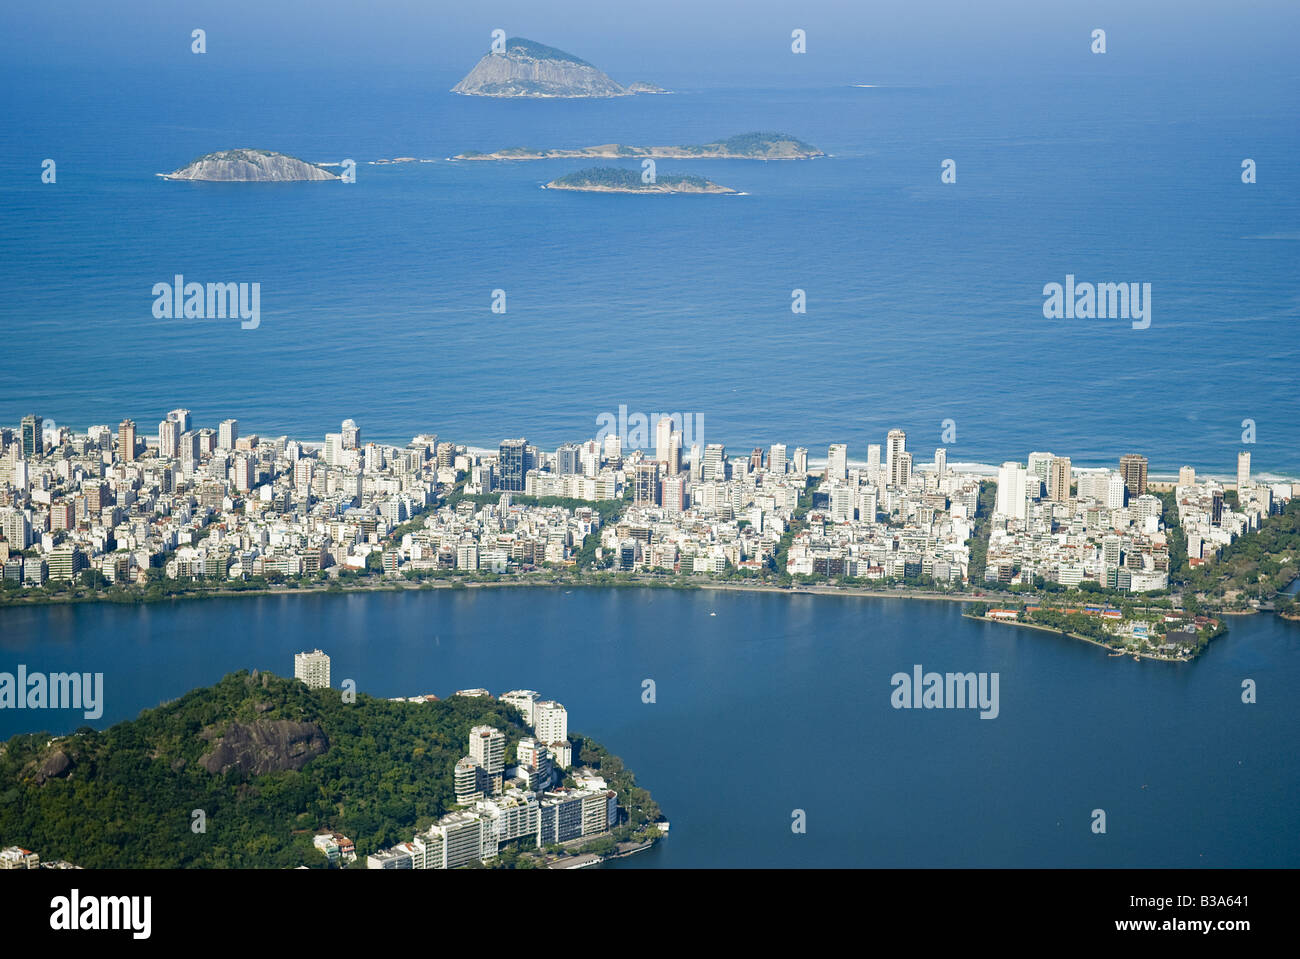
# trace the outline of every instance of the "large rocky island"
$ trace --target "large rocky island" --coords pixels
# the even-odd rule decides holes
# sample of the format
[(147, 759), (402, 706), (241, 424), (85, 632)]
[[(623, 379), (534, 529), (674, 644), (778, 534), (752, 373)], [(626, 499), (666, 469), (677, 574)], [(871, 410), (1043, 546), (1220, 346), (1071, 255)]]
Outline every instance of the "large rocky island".
[(822, 151), (807, 143), (787, 134), (754, 132), (700, 145), (670, 146), (631, 146), (620, 144), (608, 144), (572, 149), (550, 149), (536, 150), (522, 147), (505, 149), (490, 153), (469, 151), (453, 156), (452, 160), (529, 160), (575, 158), (593, 159), (604, 158), (635, 158), (646, 157), (670, 159), (751, 159), (768, 160), (809, 159), (826, 156)]
[(581, 192), (652, 194), (736, 194), (740, 192), (700, 177), (683, 175), (660, 175), (651, 183), (643, 183), (640, 172), (619, 168), (604, 167), (587, 169), (555, 179), (544, 185), (545, 189), (563, 190)]
[(624, 88), (591, 64), (564, 51), (522, 38), (511, 38), (506, 41), (504, 52), (492, 51), (483, 56), (468, 74), (451, 91), (463, 95), (515, 98), (596, 98), (626, 96), (641, 93), (666, 93), (651, 83), (637, 83)]
[(161, 174), (165, 179), (178, 180), (225, 182), (278, 182), (338, 180), (338, 176), (318, 166), (293, 157), (271, 151), (248, 149), (234, 149), (207, 154), (168, 174)]

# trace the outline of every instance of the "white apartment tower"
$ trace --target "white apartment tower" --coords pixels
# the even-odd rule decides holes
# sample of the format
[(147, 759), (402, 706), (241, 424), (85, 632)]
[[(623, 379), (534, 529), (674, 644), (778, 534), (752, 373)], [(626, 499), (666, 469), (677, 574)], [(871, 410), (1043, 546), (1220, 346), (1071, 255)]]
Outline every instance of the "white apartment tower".
[(1048, 485), (1051, 461), (1056, 458), (1053, 453), (1036, 451), (1030, 453), (1027, 462), (1027, 470), (1030, 475), (1027, 481), (1031, 484), (1030, 490), (1036, 489), (1032, 484), (1036, 482), (1041, 485), (1036, 488), (1038, 493)]
[(656, 425), (656, 433), (655, 460), (666, 464), (669, 460), (671, 439), (673, 430), (673, 423), (671, 418), (667, 416), (661, 416)]
[(725, 480), (725, 447), (721, 444), (709, 444), (705, 447), (701, 472), (701, 479), (705, 481), (720, 481)]
[(310, 652), (302, 652), (295, 654), (294, 662), (295, 678), (303, 682), (310, 688), (330, 688), (330, 657), (318, 649)]
[(535, 719), (534, 730), (537, 739), (547, 745), (567, 740), (567, 709), (557, 701), (540, 701), (535, 706), (534, 715)]
[(237, 419), (226, 419), (219, 424), (218, 437), (218, 447), (226, 450), (231, 450), (235, 449), (239, 434)]
[(1026, 482), (1028, 474), (1026, 468), (1015, 462), (1005, 462), (999, 469), (995, 513), (1023, 521), (1026, 517)]
[(906, 447), (906, 434), (904, 430), (894, 429), (887, 434), (886, 455), (886, 467), (888, 472), (890, 484), (896, 486), (904, 485), (898, 482), (900, 454), (904, 452)]
[(1106, 505), (1108, 510), (1117, 510), (1123, 508), (1125, 503), (1126, 487), (1123, 473), (1116, 471), (1110, 474), (1108, 482), (1108, 488)]
[(181, 434), (180, 423), (176, 420), (169, 418), (160, 422), (158, 431), (159, 443), (159, 455), (164, 458), (174, 458), (177, 454)]
[(482, 769), (490, 780), (492, 791), (499, 792), (504, 771), (505, 734), (493, 727), (482, 725), (471, 728), (469, 736), (469, 754), (474, 763)]
[(502, 694), (499, 698), (501, 702), (511, 705), (518, 709), (523, 716), (527, 726), (533, 726), (535, 719), (534, 713), (536, 704), (540, 698), (539, 692), (531, 690), (512, 690)]
[(828, 449), (827, 480), (843, 480), (847, 478), (847, 445), (840, 443), (830, 444)]
[(787, 463), (787, 449), (785, 444), (775, 444), (770, 447), (769, 458), (769, 471), (774, 474), (780, 475), (786, 473)]

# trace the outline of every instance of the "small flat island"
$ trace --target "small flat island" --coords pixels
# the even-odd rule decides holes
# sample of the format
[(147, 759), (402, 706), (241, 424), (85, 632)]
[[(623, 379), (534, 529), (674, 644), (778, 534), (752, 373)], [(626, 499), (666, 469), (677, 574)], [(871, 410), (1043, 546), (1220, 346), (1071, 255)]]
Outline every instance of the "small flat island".
[(738, 191), (697, 176), (679, 175), (659, 175), (650, 183), (643, 182), (640, 172), (621, 168), (604, 167), (587, 169), (555, 179), (544, 185), (544, 189), (564, 190), (582, 192), (653, 194), (738, 194)]
[(809, 159), (826, 156), (824, 152), (797, 138), (784, 133), (752, 132), (700, 145), (658, 146), (632, 146), (614, 143), (571, 149), (534, 149), (523, 147), (509, 148), (490, 153), (467, 151), (452, 157), (453, 160), (529, 160), (575, 158), (593, 159), (612, 158), (716, 159), (751, 159), (770, 160)]
[(337, 175), (317, 165), (286, 155), (270, 151), (241, 148), (211, 153), (198, 158), (187, 165), (168, 174), (160, 174), (164, 179), (221, 182), (279, 182), (339, 180)]

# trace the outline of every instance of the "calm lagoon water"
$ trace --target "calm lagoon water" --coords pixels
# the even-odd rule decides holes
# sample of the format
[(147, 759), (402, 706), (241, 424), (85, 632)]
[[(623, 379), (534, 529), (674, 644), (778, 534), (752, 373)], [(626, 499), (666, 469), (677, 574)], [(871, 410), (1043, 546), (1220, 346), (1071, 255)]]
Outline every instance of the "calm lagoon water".
[[(1268, 615), (1234, 618), (1230, 633), (1190, 665), (1139, 662), (1048, 634), (964, 620), (958, 604), (885, 599), (670, 590), (504, 588), (485, 590), (218, 599), (132, 607), (95, 605), (0, 610), (0, 669), (103, 671), (107, 690), (103, 723), (116, 722), (243, 667), (291, 675), (293, 652), (319, 646), (332, 655), (334, 684), (351, 677), (371, 695), (449, 694), (460, 687), (533, 688), (568, 705), (571, 729), (595, 737), (621, 756), (660, 802), (673, 828), (659, 848), (618, 867), (791, 866), (1299, 866), (1300, 841), (1294, 829), (1294, 800), (1300, 789), (1294, 690), (1300, 687), (1300, 627)], [(974, 710), (895, 710), (889, 678), (920, 663), (926, 670), (999, 673), (998, 718), (983, 721)], [(65, 733), (87, 722), (78, 713), (0, 711), (0, 737), (42, 728)], [(1248, 677), (1258, 684), (1258, 703), (1241, 703), (1241, 682)], [(789, 827), (793, 809), (805, 810), (809, 831), (796, 836)], [(1091, 834), (1091, 811), (1106, 810), (1107, 835)], [(642, 681), (656, 682), (657, 703), (642, 703)]]

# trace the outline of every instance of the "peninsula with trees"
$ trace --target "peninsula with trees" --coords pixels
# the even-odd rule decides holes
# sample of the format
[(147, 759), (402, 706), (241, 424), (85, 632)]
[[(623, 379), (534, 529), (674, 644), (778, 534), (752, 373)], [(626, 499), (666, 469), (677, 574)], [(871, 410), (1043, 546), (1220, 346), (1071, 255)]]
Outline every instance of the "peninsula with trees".
[[(523, 689), (495, 697), (483, 689), (464, 690), (443, 698), (427, 695), (390, 700), (328, 687), (328, 681), (288, 679), (255, 670), (235, 673), (102, 731), (85, 726), (68, 735), (20, 734), (0, 744), (0, 847), (11, 844), (87, 868), (324, 868), (354, 862), (354, 868), (551, 867), (582, 865), (649, 848), (668, 830), (658, 806), (623, 763), (596, 742), (567, 732), (567, 711)], [(413, 833), (421, 847), (421, 862), (393, 866), (394, 857), (408, 853)], [(568, 825), (574, 803), (588, 813), (578, 831)], [(452, 829), (454, 849), (438, 845)], [(546, 732), (536, 722), (545, 708)]]

